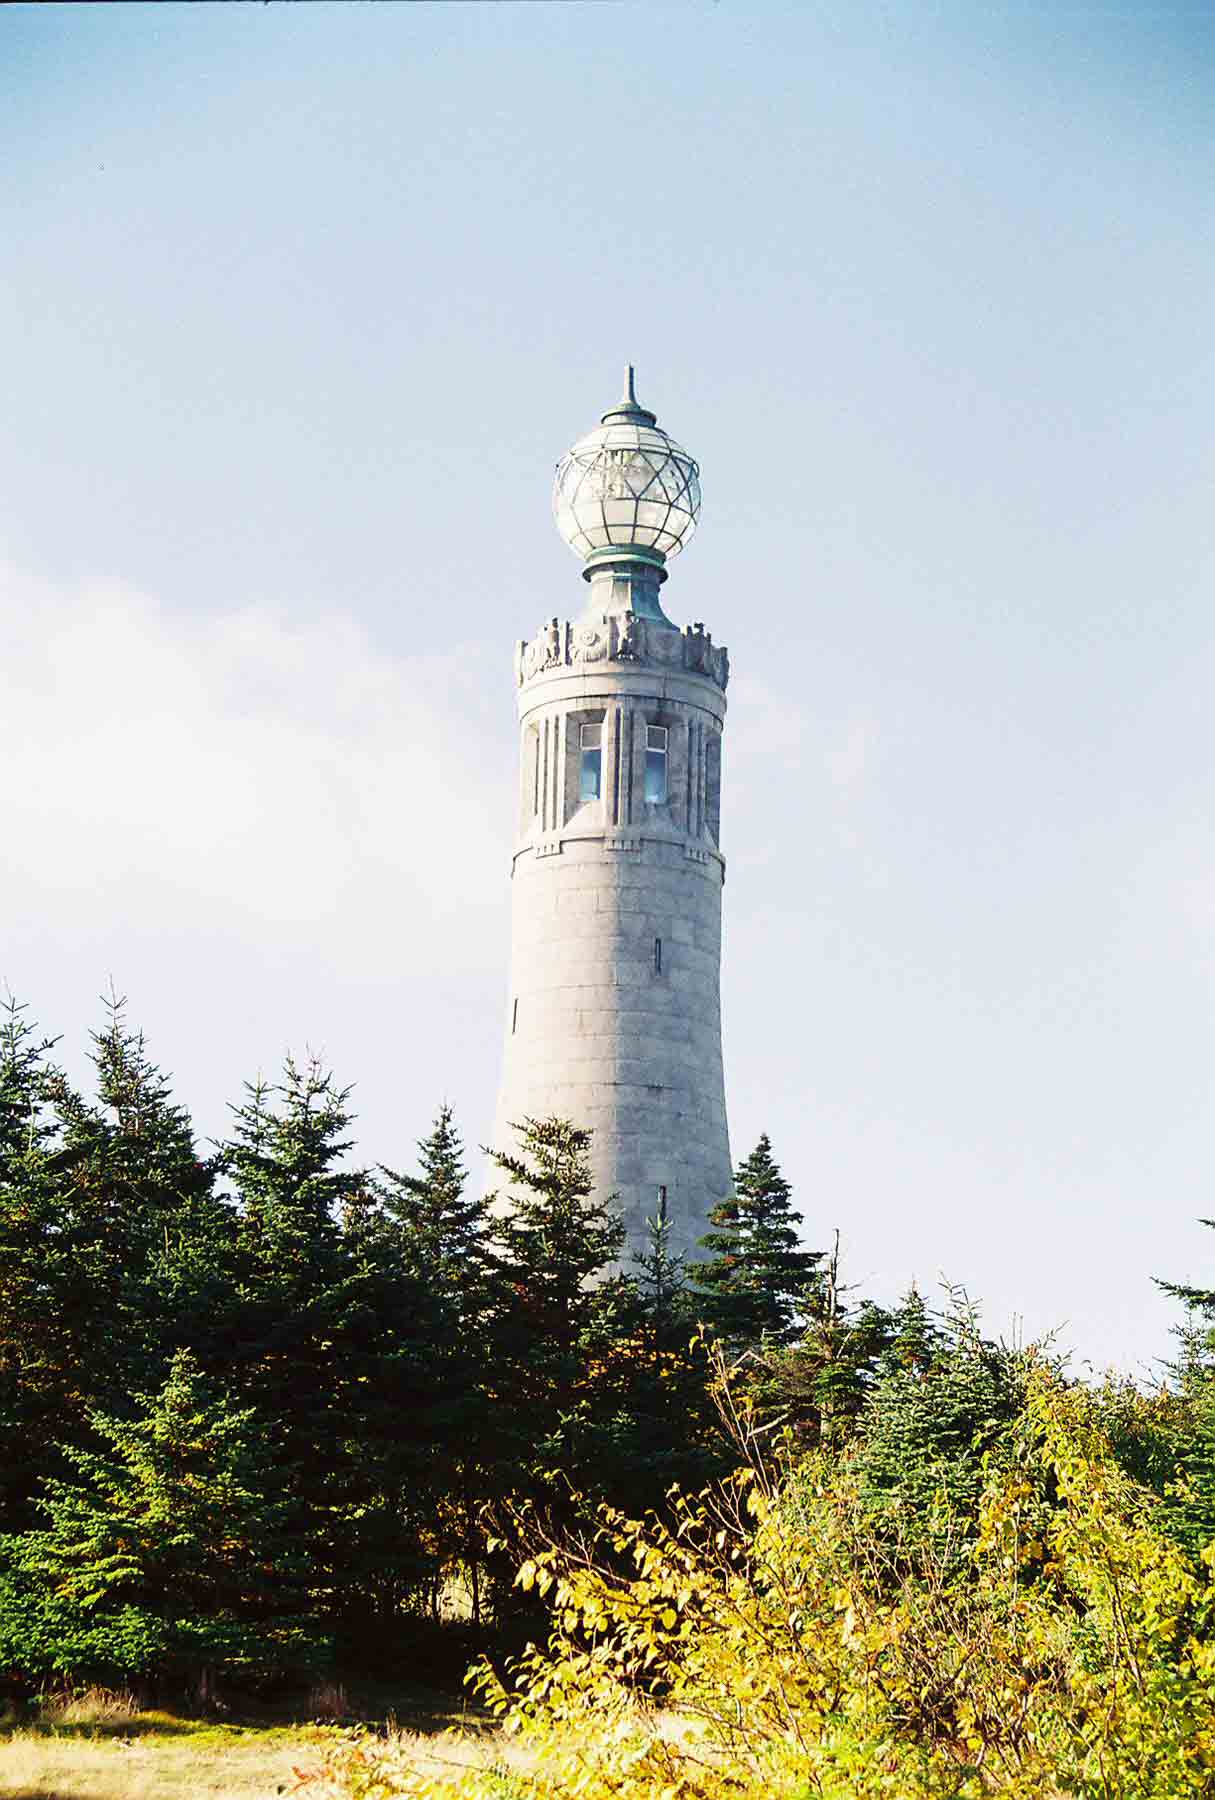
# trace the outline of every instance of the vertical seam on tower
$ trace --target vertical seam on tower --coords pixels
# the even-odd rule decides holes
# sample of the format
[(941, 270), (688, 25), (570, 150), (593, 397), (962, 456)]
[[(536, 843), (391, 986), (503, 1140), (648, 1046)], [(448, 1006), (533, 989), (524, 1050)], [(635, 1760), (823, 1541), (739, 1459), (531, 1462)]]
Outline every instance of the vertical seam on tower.
[(685, 743), (686, 777), (685, 829), (688, 835), (692, 835), (692, 756), (695, 721), (689, 717), (686, 723)]
[(611, 770), (612, 786), (611, 790), (612, 826), (618, 826), (620, 815), (622, 708), (618, 706), (614, 708), (611, 737), (612, 766)]
[(546, 713), (542, 722), (542, 763), (540, 779), (540, 796), (541, 804), (539, 810), (541, 832), (547, 830), (549, 762), (549, 719)]
[(697, 775), (697, 793), (698, 835), (703, 835), (706, 816), (706, 786), (707, 764), (706, 747), (707, 741), (703, 720), (699, 725), (698, 742)]
[(625, 802), (624, 806), (625, 822), (631, 826), (633, 820), (634, 759), (635, 745), (635, 712), (630, 708), (625, 712), (627, 747)]
[(707, 772), (709, 732), (705, 721), (701, 720), (698, 764), (699, 770), (699, 788), (698, 823), (699, 834), (703, 837), (707, 828)]
[(564, 719), (558, 712), (554, 718), (554, 745), (553, 774), (551, 798), (551, 828), (555, 833), (560, 827), (560, 798), (564, 769)]
[(566, 814), (566, 800), (567, 767), (569, 756), (569, 735), (567, 715), (564, 710), (558, 713), (556, 721), (559, 753), (556, 759), (556, 775), (553, 799), (554, 830), (559, 832), (564, 826)]

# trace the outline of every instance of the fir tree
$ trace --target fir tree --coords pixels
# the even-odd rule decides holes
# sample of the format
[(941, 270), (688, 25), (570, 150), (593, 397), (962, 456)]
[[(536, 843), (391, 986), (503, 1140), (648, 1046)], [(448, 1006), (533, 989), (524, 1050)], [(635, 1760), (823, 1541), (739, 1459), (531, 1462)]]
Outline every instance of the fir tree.
[(920, 1295), (913, 1289), (892, 1319), (891, 1345), (861, 1415), (857, 1467), (862, 1490), (875, 1514), (906, 1544), (942, 1530), (958, 1554), (957, 1529), (974, 1527), (976, 1503), (984, 1481), (984, 1456), (1008, 1454), (1013, 1424), (1022, 1410), (1027, 1366), (1019, 1353), (982, 1337), (976, 1310), (961, 1290), (951, 1290), (948, 1311), (938, 1322), (929, 1318)]
[(810, 1291), (822, 1253), (801, 1250), (798, 1217), (792, 1205), (792, 1191), (773, 1157), (766, 1133), (735, 1173), (734, 1192), (710, 1212), (711, 1230), (699, 1241), (709, 1260), (697, 1265), (694, 1276), (711, 1323), (734, 1346), (789, 1343), (794, 1338), (808, 1305)]
[(489, 1207), (484, 1197), (468, 1195), (463, 1146), (449, 1104), (441, 1106), (429, 1136), (418, 1144), (419, 1175), (404, 1175), (380, 1165), (382, 1213), (396, 1236), (401, 1250), (428, 1285), (438, 1288), (455, 1309), (461, 1330), (471, 1330), (484, 1309), (489, 1263), (488, 1239)]
[[(1196, 1352), (1202, 1362), (1215, 1358), (1215, 1290), (1193, 1285), (1175, 1283), (1155, 1278), (1157, 1287), (1183, 1303), (1188, 1315), (1186, 1331), (1189, 1339), (1187, 1354), (1192, 1365)], [(1199, 1223), (1208, 1228), (1215, 1229), (1215, 1220), (1203, 1219)]]
[[(516, 1453), (532, 1473), (555, 1466), (572, 1476), (600, 1421), (620, 1410), (610, 1370), (604, 1363), (628, 1290), (620, 1278), (607, 1278), (625, 1243), (625, 1228), (611, 1213), (608, 1202), (594, 1195), (589, 1156), (590, 1133), (552, 1117), (542, 1121), (527, 1119), (518, 1128), (522, 1155), (495, 1153), (492, 1160), (509, 1179), (509, 1193), (493, 1221), (492, 1236), (503, 1282), (497, 1349), (504, 1386), (497, 1392), (516, 1431)], [(604, 1372), (598, 1385), (591, 1377), (596, 1366)]]
[(805, 1326), (801, 1338), (791, 1346), (777, 1346), (763, 1356), (755, 1391), (764, 1410), (790, 1424), (804, 1444), (838, 1450), (848, 1443), (889, 1348), (894, 1327), (890, 1312), (866, 1299), (854, 1305), (846, 1297), (851, 1289), (840, 1279), (840, 1241), (836, 1231), (833, 1246), (808, 1296)]
[(441, 1341), (439, 1297), (418, 1260), (386, 1218), (379, 1193), (363, 1171), (349, 1167), (349, 1093), (313, 1057), (301, 1065), (288, 1057), (279, 1084), (251, 1084), (222, 1157), (239, 1211), (240, 1294), (226, 1327), (235, 1381), (262, 1417), (298, 1531), (323, 1575), (313, 1603), (344, 1645), (367, 1655), (391, 1638), (410, 1596), (430, 1583), (443, 1554), (436, 1530), (436, 1347)]
[(136, 1396), (134, 1418), (91, 1414), (90, 1423), (98, 1449), (67, 1446), (70, 1477), (48, 1479), (41, 1506), (47, 1525), (0, 1541), (0, 1665), (21, 1667), (33, 1677), (87, 1677), (109, 1681), (154, 1674), (197, 1685), (206, 1671), (248, 1680), (316, 1664), (321, 1649), (306, 1620), (307, 1558), (293, 1531), (254, 1409), (239, 1409), (205, 1380), (189, 1352), (174, 1356), (166, 1380), (156, 1394)]
[[(280, 1084), (249, 1083), (221, 1158), (237, 1204), (240, 1290), (224, 1328), (240, 1396), (257, 1409), (275, 1453), (282, 1490), (294, 1509), (295, 1527), (328, 1577), (316, 1604), (332, 1616), (354, 1602), (352, 1564), (359, 1562), (356, 1518), (378, 1539), (386, 1520), (371, 1491), (378, 1486), (368, 1467), (378, 1463), (367, 1418), (368, 1408), (380, 1416), (390, 1382), (383, 1360), (381, 1273), (366, 1235), (365, 1175), (344, 1165), (350, 1142), (349, 1095), (313, 1057), (301, 1065), (288, 1056)], [(403, 1400), (417, 1391), (411, 1371)], [(388, 1520), (388, 1535), (395, 1537), (399, 1521)], [(391, 1584), (385, 1553), (384, 1584)]]
[(693, 1489), (724, 1469), (722, 1444), (708, 1390), (712, 1373), (705, 1338), (698, 1322), (684, 1257), (670, 1250), (671, 1223), (664, 1204), (646, 1223), (646, 1245), (633, 1253), (631, 1279), (636, 1292), (635, 1313), (623, 1317), (621, 1327), (626, 1348), (635, 1340), (639, 1354), (628, 1357), (624, 1409), (627, 1422), (622, 1432), (614, 1476), (621, 1502), (633, 1510), (658, 1509), (671, 1485)]
[(0, 1022), (0, 1528), (16, 1529), (28, 1523), (36, 1478), (54, 1464), (54, 1443), (71, 1417), (79, 1418), (79, 1392), (85, 1380), (85, 1351), (78, 1332), (80, 1315), (73, 1301), (87, 1302), (74, 1279), (72, 1248), (55, 1172), (57, 1130), (46, 1103), (53, 1071), (48, 1060), (55, 1042), (39, 1038), (21, 1005), (8, 995)]
[(488, 1243), (489, 1207), (484, 1197), (468, 1195), (463, 1146), (450, 1106), (442, 1105), (429, 1136), (418, 1144), (419, 1175), (404, 1175), (382, 1166), (377, 1244), (415, 1286), (414, 1323), (425, 1375), (423, 1402), (397, 1427), (416, 1441), (424, 1467), (425, 1492), (430, 1496), (431, 1526), (427, 1536), (434, 1549), (432, 1603), (437, 1609), (443, 1573), (459, 1570), (467, 1577), (474, 1622), (481, 1620), (484, 1553), (481, 1512), (492, 1493), (496, 1431), (489, 1338), (493, 1315), (494, 1266)]
[(174, 1100), (169, 1080), (149, 1056), (143, 1034), (128, 1026), (124, 1000), (112, 993), (104, 1002), (108, 1016), (105, 1028), (92, 1036), (97, 1098), (85, 1101), (58, 1075), (47, 1086), (57, 1114), (56, 1185), (59, 1197), (59, 1238), (69, 1252), (82, 1340), (95, 1373), (85, 1392), (104, 1405), (132, 1390), (159, 1382), (172, 1350), (200, 1339), (230, 1283), (231, 1219), (214, 1193), (214, 1160), (200, 1156), (187, 1110)]
[(879, 1367), (880, 1374), (907, 1374), (913, 1377), (926, 1378), (950, 1349), (950, 1333), (935, 1317), (914, 1283), (890, 1318), (889, 1339), (882, 1352)]
[[(1167, 1369), (1188, 1411), (1187, 1429), (1177, 1449), (1176, 1479), (1166, 1497), (1165, 1514), (1170, 1531), (1196, 1555), (1215, 1538), (1215, 1290), (1191, 1284), (1173, 1283), (1157, 1279), (1156, 1285), (1185, 1305), (1185, 1318), (1175, 1333), (1181, 1349)], [(1215, 1229), (1215, 1220), (1201, 1219), (1203, 1226)]]

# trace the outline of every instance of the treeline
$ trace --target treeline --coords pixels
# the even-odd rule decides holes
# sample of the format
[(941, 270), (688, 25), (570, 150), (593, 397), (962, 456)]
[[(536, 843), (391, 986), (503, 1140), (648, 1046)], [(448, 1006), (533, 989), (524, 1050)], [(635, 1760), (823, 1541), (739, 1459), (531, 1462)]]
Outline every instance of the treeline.
[[(944, 1493), (962, 1506), (1024, 1404), (1024, 1372), (1016, 1354), (985, 1339), (962, 1295), (937, 1317), (915, 1292), (893, 1311), (845, 1295), (835, 1255), (803, 1249), (792, 1196), (765, 1138), (744, 1162), (691, 1267), (672, 1255), (662, 1217), (631, 1263), (606, 1197), (591, 1191), (587, 1134), (560, 1120), (528, 1122), (517, 1148), (498, 1151), (499, 1200), (472, 1192), (451, 1111), (442, 1108), (412, 1170), (352, 1167), (350, 1094), (315, 1062), (288, 1062), (278, 1082), (250, 1084), (222, 1144), (205, 1147), (118, 1001), (93, 1041), (94, 1093), (77, 1093), (20, 1006), (11, 1002), (0, 1029), (0, 1678), (27, 1689), (65, 1680), (148, 1681), (181, 1688), (290, 1682), (328, 1666), (389, 1668), (452, 1611), (500, 1637), (534, 1600), (515, 1587), (515, 1560), (492, 1542), (495, 1507), (566, 1530), (604, 1503), (638, 1517), (734, 1467), (730, 1407), (782, 1431), (799, 1456), (850, 1450), (865, 1492), (917, 1519)], [(1170, 1502), (1176, 1531), (1190, 1544), (1215, 1533), (1215, 1441), (1201, 1312), (1213, 1297), (1186, 1290), (1197, 1323), (1176, 1388), (1146, 1421), (1131, 1389), (1110, 1392), (1106, 1408), (1127, 1469)], [(736, 1368), (724, 1426), (717, 1375), (724, 1356)]]

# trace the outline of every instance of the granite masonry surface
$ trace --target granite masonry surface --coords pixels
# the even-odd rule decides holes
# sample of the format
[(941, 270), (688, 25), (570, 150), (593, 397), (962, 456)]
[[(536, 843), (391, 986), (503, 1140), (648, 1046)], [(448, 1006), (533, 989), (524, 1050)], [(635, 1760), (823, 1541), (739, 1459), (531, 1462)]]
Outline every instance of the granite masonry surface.
[[(515, 1149), (514, 1121), (557, 1115), (592, 1129), (596, 1191), (613, 1195), (631, 1240), (623, 1260), (646, 1242), (646, 1223), (665, 1205), (672, 1251), (692, 1253), (712, 1207), (732, 1187), (722, 1064), (719, 980), (724, 861), (720, 851), (721, 740), (729, 659), (699, 624), (680, 631), (647, 599), (648, 618), (631, 610), (631, 585), (606, 573), (593, 581), (589, 611), (573, 623), (554, 619), (515, 653), (522, 748), (518, 839), (513, 859), (511, 977), (507, 1003), (505, 1062), (493, 1146)], [(666, 728), (666, 799), (646, 800), (647, 725)], [(600, 797), (582, 798), (583, 727), (600, 727)]]

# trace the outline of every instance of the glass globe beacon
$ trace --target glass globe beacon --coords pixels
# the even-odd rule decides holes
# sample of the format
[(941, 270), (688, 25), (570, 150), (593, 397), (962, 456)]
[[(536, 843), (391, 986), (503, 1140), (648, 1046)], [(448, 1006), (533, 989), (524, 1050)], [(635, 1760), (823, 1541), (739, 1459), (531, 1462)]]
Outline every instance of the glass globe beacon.
[(578, 441), (557, 466), (553, 498), (554, 515), (559, 532), (578, 557), (605, 561), (613, 550), (638, 551), (657, 561), (669, 560), (686, 546), (696, 527), (701, 504), (699, 469), (694, 459), (657, 425), (656, 415), (638, 404), (634, 389), (634, 370), (628, 367), (625, 394), (619, 404), (603, 415), (599, 426)]

